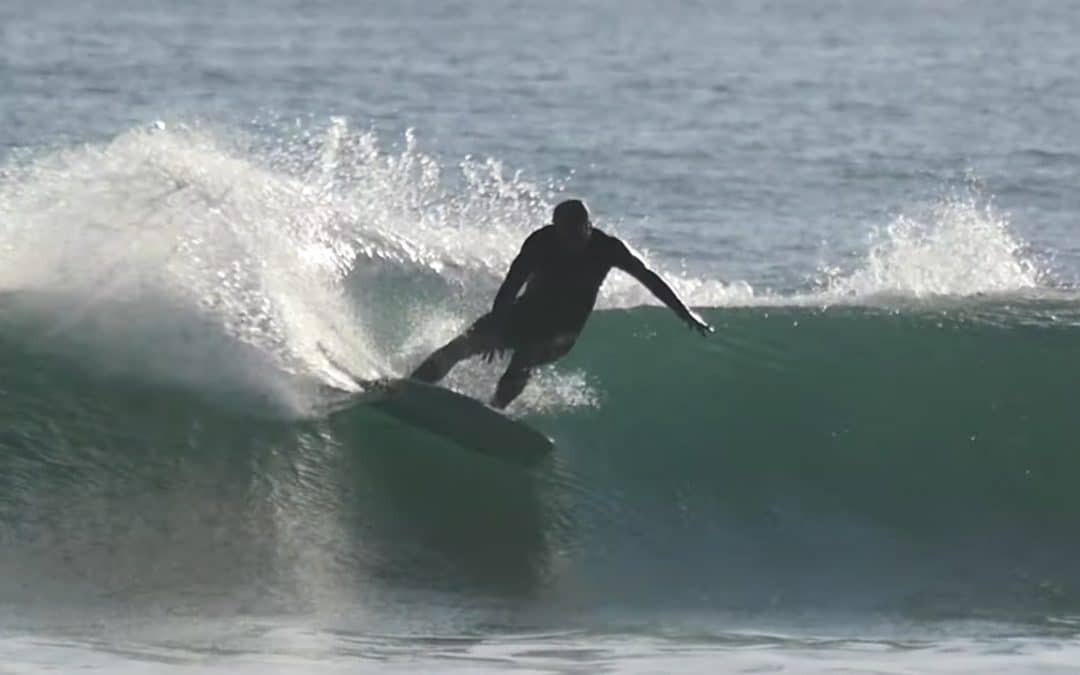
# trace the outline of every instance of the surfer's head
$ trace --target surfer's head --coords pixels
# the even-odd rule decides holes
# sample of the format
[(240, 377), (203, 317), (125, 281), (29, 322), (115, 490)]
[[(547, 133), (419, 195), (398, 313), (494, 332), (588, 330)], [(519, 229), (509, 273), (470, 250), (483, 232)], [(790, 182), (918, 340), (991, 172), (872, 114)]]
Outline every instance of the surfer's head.
[(562, 201), (554, 208), (552, 221), (561, 242), (568, 249), (575, 252), (583, 251), (591, 235), (591, 223), (588, 210), (584, 202), (576, 199)]

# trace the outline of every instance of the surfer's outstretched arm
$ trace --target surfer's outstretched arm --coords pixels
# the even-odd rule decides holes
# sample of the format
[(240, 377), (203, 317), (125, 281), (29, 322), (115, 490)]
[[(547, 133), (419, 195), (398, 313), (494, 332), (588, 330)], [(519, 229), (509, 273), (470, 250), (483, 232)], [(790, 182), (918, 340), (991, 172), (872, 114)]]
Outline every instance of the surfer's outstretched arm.
[(629, 249), (622, 241), (616, 240), (615, 266), (629, 274), (649, 289), (651, 293), (671, 309), (685, 322), (692, 328), (703, 335), (711, 333), (715, 330), (683, 303), (672, 288), (658, 274), (647, 267), (644, 262)]

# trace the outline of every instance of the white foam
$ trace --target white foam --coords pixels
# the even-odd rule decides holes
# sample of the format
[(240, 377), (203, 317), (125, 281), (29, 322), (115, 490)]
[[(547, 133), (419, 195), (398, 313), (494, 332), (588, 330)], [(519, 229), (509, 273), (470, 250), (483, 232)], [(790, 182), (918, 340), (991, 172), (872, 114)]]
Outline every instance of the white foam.
[(1011, 232), (1007, 218), (974, 192), (948, 197), (926, 208), (899, 215), (884, 227), (873, 231), (868, 254), (862, 264), (850, 274), (834, 269), (823, 270), (824, 284), (819, 298), (825, 300), (848, 300), (890, 296), (911, 298), (950, 297), (1014, 293), (1038, 287), (1045, 276), (1038, 263), (1027, 251), (1025, 244)]
[[(193, 127), (158, 124), (125, 132), (111, 141), (51, 152), (4, 167), (0, 176), (0, 291), (37, 304), (22, 314), (35, 322), (31, 333), (88, 367), (145, 379), (162, 380), (204, 392), (248, 390), (249, 398), (265, 398), (303, 415), (311, 381), (348, 389), (352, 379), (401, 374), (489, 303), (491, 293), (527, 231), (546, 221), (557, 185), (537, 187), (493, 160), (465, 159), (448, 180), (435, 160), (418, 151), (411, 132), (397, 151), (382, 151), (373, 132), (350, 132), (344, 120), (333, 120), (326, 130), (297, 134), (268, 149), (259, 140)], [(431, 302), (416, 298), (415, 288), (394, 288), (402, 278), (410, 284), (426, 274), (455, 291), (451, 303), (444, 292)], [(381, 335), (378, 325), (364, 326), (369, 313), (375, 325), (388, 314), (387, 307), (411, 322), (403, 335)], [(571, 406), (584, 400), (578, 388), (553, 387)], [(366, 283), (381, 289), (374, 297), (363, 296)]]
[[(204, 389), (232, 388), (238, 377), (235, 345), (255, 355), (247, 381), (267, 383), (262, 395), (277, 396), (282, 375), (315, 376), (337, 385), (346, 382), (326, 360), (322, 350), (331, 349), (356, 372), (378, 372), (376, 354), (355, 347), (365, 342), (339, 284), (352, 260), (351, 251), (330, 235), (337, 211), (300, 181), (257, 166), (228, 152), (209, 134), (193, 129), (155, 127), (130, 131), (105, 144), (84, 146), (46, 155), (6, 172), (0, 195), (0, 289), (27, 297), (52, 299), (36, 314), (46, 322), (39, 335), (61, 345), (78, 345), (78, 358), (89, 367), (108, 367)], [(154, 364), (133, 365), (134, 353), (158, 354)], [(222, 347), (222, 335), (235, 347)]]

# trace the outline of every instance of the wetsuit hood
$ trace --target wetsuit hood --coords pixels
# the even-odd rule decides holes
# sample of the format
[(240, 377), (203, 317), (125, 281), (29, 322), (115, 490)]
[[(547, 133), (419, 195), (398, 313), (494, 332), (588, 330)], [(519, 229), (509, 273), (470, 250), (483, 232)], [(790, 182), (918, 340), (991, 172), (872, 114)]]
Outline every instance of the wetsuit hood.
[(591, 236), (591, 221), (588, 209), (584, 202), (576, 199), (562, 201), (554, 208), (552, 222), (561, 243), (569, 250), (576, 252), (583, 252)]

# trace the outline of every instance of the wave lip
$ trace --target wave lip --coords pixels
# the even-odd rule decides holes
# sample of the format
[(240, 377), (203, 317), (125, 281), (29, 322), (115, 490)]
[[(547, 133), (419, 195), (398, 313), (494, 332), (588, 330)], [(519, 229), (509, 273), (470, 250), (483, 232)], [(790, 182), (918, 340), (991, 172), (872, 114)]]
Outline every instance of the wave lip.
[[(354, 387), (351, 372), (363, 379), (401, 374), (487, 308), (498, 282), (527, 232), (544, 222), (566, 186), (555, 181), (537, 185), (493, 159), (467, 158), (452, 170), (419, 149), (415, 135), (408, 131), (399, 147), (383, 148), (372, 131), (353, 131), (344, 118), (334, 118), (324, 127), (270, 139), (193, 126), (157, 124), (124, 132), (108, 142), (49, 152), (2, 167), (0, 180), (0, 291), (45, 298), (63, 308), (47, 331), (80, 336), (80, 344), (98, 343), (98, 356), (72, 351), (75, 362), (94, 363), (102, 353), (118, 354), (150, 334), (122, 336), (125, 324), (150, 326), (155, 305), (175, 309), (170, 331), (156, 331), (153, 338), (173, 362), (159, 367), (147, 359), (147, 378), (184, 370), (192, 359), (228, 362), (232, 340), (258, 357), (268, 382), (290, 377), (345, 389)], [(643, 253), (694, 307), (872, 305), (991, 295), (1020, 297), (1051, 293), (1048, 274), (1009, 228), (1009, 223), (973, 191), (900, 216), (876, 234), (868, 251), (852, 270), (822, 269), (820, 281), (802, 293), (765, 293), (746, 282), (686, 274)], [(572, 409), (596, 400), (580, 371), (571, 377), (543, 375), (545, 396), (523, 400), (523, 410)], [(657, 303), (642, 286), (615, 272), (602, 290), (599, 308), (627, 308)], [(451, 385), (478, 396), (492, 374), (482, 369), (480, 378), (457, 372)], [(183, 377), (177, 383), (198, 390), (218, 386)], [(281, 399), (280, 389), (262, 390), (255, 383), (252, 395)], [(202, 332), (227, 339), (208, 339), (200, 349), (188, 349)], [(134, 307), (146, 308), (147, 317), (134, 316)], [(284, 407), (312, 408), (292, 401)]]
[(1047, 279), (1047, 274), (1029, 252), (1025, 244), (1010, 232), (1008, 220), (988, 204), (980, 204), (978, 194), (970, 193), (943, 200), (913, 215), (900, 215), (884, 228), (874, 233), (874, 241), (861, 267), (847, 274), (834, 270), (823, 270), (822, 299), (871, 298), (885, 296), (917, 298), (935, 297), (956, 297), (1023, 292), (1040, 287)]

